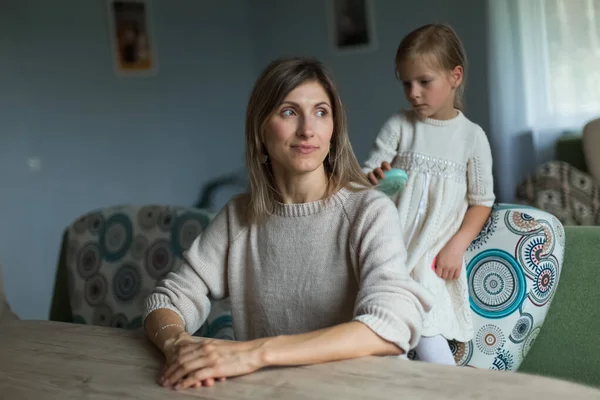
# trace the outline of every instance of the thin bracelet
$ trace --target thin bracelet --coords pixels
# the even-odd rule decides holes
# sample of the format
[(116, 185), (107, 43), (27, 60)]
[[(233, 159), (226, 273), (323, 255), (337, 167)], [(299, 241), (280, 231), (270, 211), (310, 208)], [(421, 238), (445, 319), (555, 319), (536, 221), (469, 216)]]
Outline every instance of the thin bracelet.
[(154, 338), (155, 339), (161, 331), (169, 327), (173, 327), (175, 326), (179, 327), (183, 329), (185, 329), (182, 325), (178, 324), (168, 324), (159, 328), (157, 332), (155, 333)]

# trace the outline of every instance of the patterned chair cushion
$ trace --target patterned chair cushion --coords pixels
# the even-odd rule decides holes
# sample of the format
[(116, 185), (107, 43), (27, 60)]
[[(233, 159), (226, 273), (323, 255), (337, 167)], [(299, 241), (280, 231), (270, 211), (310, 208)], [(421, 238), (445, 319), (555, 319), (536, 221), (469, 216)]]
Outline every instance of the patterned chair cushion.
[(600, 225), (600, 184), (595, 182), (591, 175), (581, 171), (568, 163), (559, 161), (550, 161), (540, 166), (517, 187), (516, 202), (537, 208), (548, 212), (556, 216), (563, 225)]
[[(67, 265), (69, 298), (74, 322), (134, 329), (141, 327), (145, 299), (157, 282), (175, 267), (183, 263), (182, 254), (210, 222), (212, 215), (206, 211), (198, 209), (152, 205), (138, 206), (124, 206), (108, 208), (89, 213), (76, 220), (68, 229), (68, 248)], [(209, 319), (199, 332), (216, 337), (231, 338), (232, 324), (227, 301), (214, 302)]]
[(517, 370), (540, 331), (559, 281), (564, 255), (565, 235), (563, 226), (556, 217), (544, 211), (524, 206), (500, 204), (494, 206), (493, 211), (481, 232), (468, 249), (466, 259), (471, 305), (474, 314), (475, 336), (468, 344), (451, 342), (451, 347), (458, 365), (497, 370)]

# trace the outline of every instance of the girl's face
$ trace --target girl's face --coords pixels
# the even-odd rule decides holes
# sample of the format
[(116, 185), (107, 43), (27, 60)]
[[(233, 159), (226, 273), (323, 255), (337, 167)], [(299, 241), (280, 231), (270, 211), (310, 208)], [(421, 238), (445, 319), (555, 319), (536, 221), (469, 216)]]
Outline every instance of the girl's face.
[(461, 84), (463, 73), (463, 69), (460, 65), (449, 71), (437, 68), (432, 68), (424, 57), (418, 57), (405, 60), (400, 64), (399, 75), (403, 85), (406, 99), (412, 106), (415, 112), (422, 118), (429, 118), (443, 120), (454, 118), (456, 114), (454, 107), (454, 103), (456, 88)]

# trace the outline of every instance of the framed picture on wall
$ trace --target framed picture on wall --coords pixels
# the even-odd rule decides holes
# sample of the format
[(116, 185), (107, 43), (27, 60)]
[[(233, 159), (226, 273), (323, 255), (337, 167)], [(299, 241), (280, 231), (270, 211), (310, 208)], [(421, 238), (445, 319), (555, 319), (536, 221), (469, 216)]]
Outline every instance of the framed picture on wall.
[(152, 23), (152, 12), (149, 0), (107, 0), (108, 5), (109, 29), (114, 68), (119, 76), (146, 76), (155, 75), (158, 70), (155, 40), (151, 27)]
[(328, 0), (329, 27), (331, 40), (334, 50), (340, 53), (374, 51), (377, 47), (377, 42), (375, 33), (374, 22), (373, 0)]

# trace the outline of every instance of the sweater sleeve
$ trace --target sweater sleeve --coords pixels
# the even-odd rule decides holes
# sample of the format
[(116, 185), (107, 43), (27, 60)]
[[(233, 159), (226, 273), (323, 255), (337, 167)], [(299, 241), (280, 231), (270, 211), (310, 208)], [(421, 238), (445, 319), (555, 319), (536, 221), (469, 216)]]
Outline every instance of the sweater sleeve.
[(169, 309), (177, 313), (185, 323), (185, 328), (191, 335), (200, 328), (209, 315), (211, 306), (210, 299), (217, 300), (228, 296), (226, 267), (227, 251), (229, 246), (228, 219), (227, 206), (214, 219), (209, 225), (195, 240), (191, 246), (184, 254), (184, 261), (179, 270), (171, 272), (158, 282), (152, 293), (147, 297), (144, 319), (153, 311), (160, 309)]
[(411, 278), (406, 265), (406, 253), (401, 231), (401, 222), (397, 211), (392, 201), (383, 194), (373, 191), (372, 195), (366, 196), (356, 221), (354, 242), (359, 272), (360, 285), (354, 312), (354, 320), (364, 323), (382, 338), (395, 344), (406, 352), (413, 348), (419, 341), (425, 316), (433, 304), (432, 294), (426, 289)]
[(400, 118), (396, 115), (387, 120), (376, 137), (367, 159), (362, 169), (363, 173), (367, 174), (376, 168), (381, 166), (382, 162), (386, 161), (391, 163), (394, 158), (397, 154), (401, 131), (401, 127)]
[(492, 156), (489, 142), (485, 133), (481, 128), (478, 128), (474, 140), (472, 153), (467, 162), (468, 194), (468, 199), (469, 205), (479, 205), (492, 207), (495, 201), (493, 176), (492, 171)]

